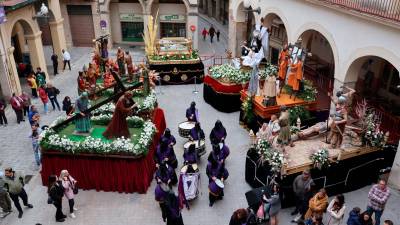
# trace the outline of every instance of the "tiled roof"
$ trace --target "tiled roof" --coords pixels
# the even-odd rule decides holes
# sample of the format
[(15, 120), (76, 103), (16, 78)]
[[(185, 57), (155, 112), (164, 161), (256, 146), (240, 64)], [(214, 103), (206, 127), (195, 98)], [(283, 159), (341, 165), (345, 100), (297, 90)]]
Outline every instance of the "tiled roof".
[(6, 12), (13, 11), (17, 9), (21, 8), (25, 6), (33, 3), (37, 1), (38, 0), (8, 0), (0, 2), (0, 6), (4, 6)]

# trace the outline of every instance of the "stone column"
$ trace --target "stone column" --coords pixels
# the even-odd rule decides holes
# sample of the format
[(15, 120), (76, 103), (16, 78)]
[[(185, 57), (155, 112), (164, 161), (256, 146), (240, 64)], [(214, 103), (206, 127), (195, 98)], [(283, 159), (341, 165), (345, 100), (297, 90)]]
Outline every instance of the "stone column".
[(400, 140), (399, 143), (396, 156), (395, 157), (391, 170), (388, 182), (389, 185), (393, 188), (400, 190)]
[(221, 9), (221, 1), (223, 0), (216, 0), (216, 12), (215, 17), (217, 21), (221, 21), (221, 17), (220, 13)]
[(212, 0), (207, 0), (207, 15), (210, 17), (212, 17), (212, 11), (213, 9), (212, 7), (213, 3), (212, 5)]
[(31, 65), (32, 63), (33, 68), (40, 67), (41, 67), (42, 71), (46, 73), (46, 79), (48, 79), (48, 74), (45, 59), (43, 48), (43, 46), (41, 36), (42, 32), (38, 31), (37, 33), (30, 35), (26, 35), (25, 37), (28, 43), (30, 55)]
[[(198, 33), (200, 28), (198, 26), (198, 13), (196, 12), (190, 12), (192, 13), (188, 13), (188, 16), (186, 26), (187, 26), (186, 29), (187, 37), (192, 39), (193, 43), (193, 49), (198, 49), (198, 40), (199, 38)], [(190, 26), (192, 25), (196, 26), (196, 29), (193, 33), (190, 29)]]
[(6, 73), (1, 73), (5, 75), (6, 76), (0, 76), (2, 77), (1, 81), (2, 80), (1, 84), (4, 92), (6, 91), (6, 89), (3, 85), (3, 78), (8, 84), (8, 93), (5, 94), (8, 94), (11, 98), (12, 94), (12, 93), (21, 94), (21, 88), (14, 56), (13, 54), (15, 49), (14, 47), (8, 47), (10, 48), (6, 49), (6, 55), (7, 53), (6, 59), (2, 66), (3, 67), (5, 71), (4, 72)]
[(63, 25), (64, 19), (62, 18), (56, 21), (50, 22), (49, 23), (51, 34), (52, 42), (54, 53), (58, 55), (60, 59), (61, 57), (62, 59), (62, 49), (67, 49), (66, 42)]

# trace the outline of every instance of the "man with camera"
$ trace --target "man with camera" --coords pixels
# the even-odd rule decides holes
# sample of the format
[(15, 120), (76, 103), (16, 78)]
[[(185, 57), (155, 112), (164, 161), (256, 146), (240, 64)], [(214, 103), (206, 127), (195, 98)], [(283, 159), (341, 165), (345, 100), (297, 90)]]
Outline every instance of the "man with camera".
[(18, 217), (18, 218), (22, 218), (23, 213), (19, 200), (20, 197), (23, 201), (24, 206), (28, 207), (29, 208), (33, 208), (32, 204), (28, 204), (28, 197), (26, 192), (24, 188), (25, 183), (24, 178), (20, 173), (17, 173), (10, 168), (6, 168), (5, 170), (4, 185), (5, 190), (9, 193), (10, 197), (14, 203), (15, 206), (19, 212)]

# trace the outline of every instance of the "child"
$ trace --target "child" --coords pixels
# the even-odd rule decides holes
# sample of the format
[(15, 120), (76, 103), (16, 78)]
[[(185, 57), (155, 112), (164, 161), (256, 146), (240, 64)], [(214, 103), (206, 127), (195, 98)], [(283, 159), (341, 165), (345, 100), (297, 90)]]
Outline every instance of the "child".
[(31, 135), (30, 137), (32, 141), (32, 145), (34, 153), (37, 166), (40, 166), (40, 161), (41, 163), (40, 157), (40, 153), (39, 138), (39, 134), (36, 128), (35, 130), (33, 130)]

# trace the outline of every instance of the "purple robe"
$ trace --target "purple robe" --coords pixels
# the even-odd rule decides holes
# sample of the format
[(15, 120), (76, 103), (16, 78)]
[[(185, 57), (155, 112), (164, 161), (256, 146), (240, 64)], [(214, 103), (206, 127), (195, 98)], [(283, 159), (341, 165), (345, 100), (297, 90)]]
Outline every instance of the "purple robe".
[[(188, 121), (195, 122), (199, 122), (199, 118), (198, 111), (196, 108), (193, 108), (189, 107), (186, 111), (186, 117)], [(194, 115), (193, 119), (191, 119), (189, 118), (193, 115)]]
[(167, 137), (164, 135), (162, 135), (160, 140), (166, 140), (169, 146), (171, 143), (174, 145), (176, 144), (176, 140), (174, 136), (172, 135), (169, 136), (171, 137)]
[(203, 140), (205, 139), (203, 130), (197, 131), (195, 127), (191, 129), (190, 132), (190, 137), (194, 140)]
[(211, 143), (217, 144), (222, 142), (222, 138), (226, 139), (227, 134), (225, 128), (220, 128), (222, 129), (218, 130), (215, 128), (213, 128), (210, 134), (210, 137)]
[(168, 146), (166, 150), (165, 151), (161, 151), (161, 145), (158, 145), (156, 153), (156, 162), (159, 163), (163, 162), (164, 160), (164, 158), (168, 158), (168, 163), (173, 161), (176, 160), (176, 156), (172, 148)]
[(209, 163), (207, 164), (206, 173), (209, 178), (209, 182), (213, 182), (212, 177), (215, 177), (219, 179), (224, 178), (225, 181), (228, 178), (229, 174), (229, 173), (225, 167), (224, 167), (222, 163), (219, 163), (218, 167), (214, 168), (212, 167), (211, 163)]
[(195, 151), (191, 153), (187, 152), (186, 151), (183, 155), (184, 161), (188, 163), (188, 164), (192, 164), (197, 163), (197, 155)]

